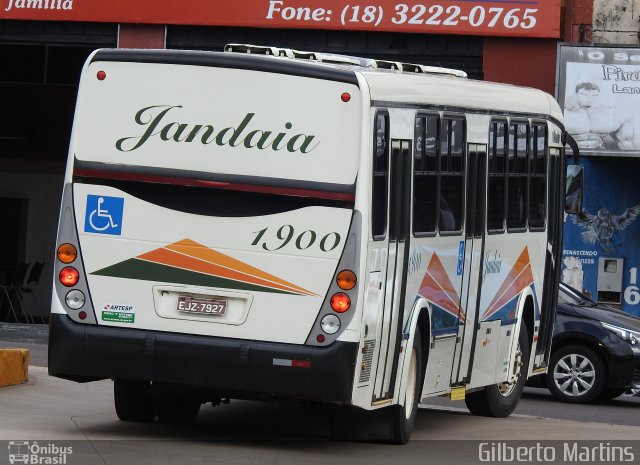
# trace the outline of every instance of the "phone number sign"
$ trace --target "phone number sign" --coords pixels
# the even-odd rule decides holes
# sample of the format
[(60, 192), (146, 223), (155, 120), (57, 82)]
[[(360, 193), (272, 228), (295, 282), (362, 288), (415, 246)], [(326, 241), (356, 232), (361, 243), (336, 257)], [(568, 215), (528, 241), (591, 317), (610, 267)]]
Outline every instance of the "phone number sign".
[(144, 0), (33, 0), (0, 0), (0, 19), (15, 19), (87, 21), (127, 23), (170, 24), (284, 28), (384, 31), (400, 32), (559, 38), (561, 0), (447, 0), (397, 1), (366, 0), (355, 2), (332, 0), (245, 0), (241, 2), (228, 2), (204, 0), (192, 0), (188, 2)]

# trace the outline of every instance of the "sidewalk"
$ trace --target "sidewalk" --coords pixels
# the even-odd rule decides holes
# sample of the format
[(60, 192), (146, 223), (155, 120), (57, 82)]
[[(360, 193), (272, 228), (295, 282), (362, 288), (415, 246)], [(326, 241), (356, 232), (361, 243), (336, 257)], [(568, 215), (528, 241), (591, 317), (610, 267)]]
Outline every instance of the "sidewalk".
[(33, 325), (0, 322), (0, 348), (25, 348), (30, 350), (30, 366), (47, 366), (48, 325), (39, 324)]

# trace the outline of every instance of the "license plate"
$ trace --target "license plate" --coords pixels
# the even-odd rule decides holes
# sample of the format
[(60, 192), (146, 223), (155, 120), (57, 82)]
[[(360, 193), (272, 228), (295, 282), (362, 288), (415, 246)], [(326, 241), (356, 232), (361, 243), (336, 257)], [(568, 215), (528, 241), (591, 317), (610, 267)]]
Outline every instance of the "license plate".
[(227, 309), (227, 301), (220, 299), (213, 299), (199, 298), (184, 296), (178, 297), (177, 310), (183, 312), (201, 314), (221, 316), (225, 314)]

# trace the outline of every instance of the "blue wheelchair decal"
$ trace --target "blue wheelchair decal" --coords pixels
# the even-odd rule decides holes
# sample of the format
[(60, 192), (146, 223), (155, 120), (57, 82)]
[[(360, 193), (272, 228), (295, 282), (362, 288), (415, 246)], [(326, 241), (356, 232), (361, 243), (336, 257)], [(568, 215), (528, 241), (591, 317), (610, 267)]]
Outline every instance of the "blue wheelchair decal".
[(458, 277), (459, 276), (462, 275), (464, 263), (465, 242), (460, 240), (459, 245), (458, 256), (457, 265), (457, 269), (456, 273)]
[(121, 235), (122, 225), (124, 198), (92, 195), (87, 195), (84, 231), (91, 233), (97, 233), (113, 235)]

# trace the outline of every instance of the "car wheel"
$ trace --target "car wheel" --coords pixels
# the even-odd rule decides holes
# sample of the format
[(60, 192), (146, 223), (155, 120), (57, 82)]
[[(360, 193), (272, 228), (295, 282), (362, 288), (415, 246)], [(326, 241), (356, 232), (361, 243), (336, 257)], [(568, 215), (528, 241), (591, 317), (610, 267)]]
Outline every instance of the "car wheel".
[(602, 395), (605, 387), (606, 371), (604, 363), (599, 355), (589, 348), (579, 345), (572, 345), (561, 348), (552, 354), (547, 375), (548, 386), (551, 392), (557, 399), (571, 403), (591, 403)]
[(515, 409), (521, 396), (527, 378), (529, 357), (530, 353), (530, 343), (526, 326), (523, 320), (521, 323), (516, 352), (513, 372), (507, 382), (501, 383), (495, 385), (487, 386), (479, 390), (466, 394), (465, 399), (466, 406), (472, 414), (478, 416), (497, 417), (501, 418), (508, 417)]

